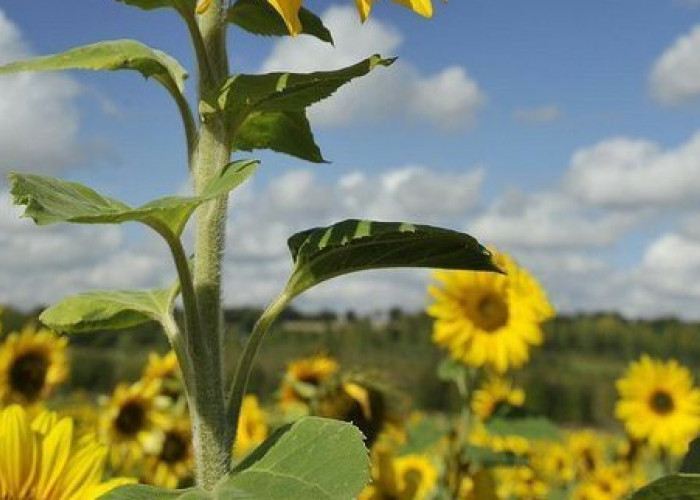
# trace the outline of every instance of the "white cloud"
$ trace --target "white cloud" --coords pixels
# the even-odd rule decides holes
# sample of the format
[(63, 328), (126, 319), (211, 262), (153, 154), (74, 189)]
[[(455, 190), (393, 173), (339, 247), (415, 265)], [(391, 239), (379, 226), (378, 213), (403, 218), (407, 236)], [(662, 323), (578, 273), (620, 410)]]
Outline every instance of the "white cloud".
[[(469, 77), (465, 68), (457, 66), (446, 68), (435, 74), (423, 75), (410, 63), (399, 60), (389, 68), (377, 68), (369, 75), (353, 82), (338, 91), (332, 98), (313, 106), (310, 110), (313, 122), (320, 125), (343, 125), (354, 122), (380, 120), (398, 116), (411, 117), (429, 121), (443, 129), (453, 129), (473, 124), (477, 110), (485, 103), (485, 95), (474, 79)], [(374, 53), (387, 57), (395, 55), (403, 42), (401, 35), (392, 27), (374, 19), (370, 19), (362, 26), (358, 21), (354, 8), (336, 6), (328, 9), (323, 16), (324, 22), (334, 34), (335, 47), (309, 37), (299, 37), (278, 42), (262, 66), (262, 71), (298, 71), (303, 72), (335, 69), (356, 63)]]
[[(233, 197), (228, 238), (225, 274), (230, 283), (226, 291), (226, 302), (262, 303), (271, 300), (282, 285), (292, 266), (285, 240), (292, 234), (310, 227), (324, 225), (351, 217), (385, 220), (404, 220), (456, 226), (476, 207), (484, 172), (479, 168), (461, 173), (432, 172), (424, 167), (408, 166), (373, 175), (353, 171), (332, 183), (325, 183), (310, 169), (288, 171), (263, 188), (249, 185)], [(424, 274), (410, 271), (374, 274), (369, 276), (344, 277), (320, 288), (305, 298), (303, 303), (317, 307), (334, 305), (341, 308), (357, 306), (365, 310), (388, 305), (402, 304), (420, 307), (423, 300), (423, 286), (408, 286), (423, 279)]]
[(655, 143), (645, 140), (621, 138), (607, 140), (593, 146), (579, 150), (574, 155), (565, 179), (566, 191), (587, 204), (605, 207), (677, 207), (700, 201), (700, 131), (682, 145), (665, 151)]
[(529, 124), (538, 124), (549, 123), (558, 120), (561, 116), (561, 110), (556, 105), (550, 104), (545, 106), (530, 108), (518, 108), (513, 113), (513, 118), (520, 123)]
[[(2, 156), (0, 163), (0, 172), (5, 169), (57, 170), (76, 163), (89, 153), (78, 141), (79, 116), (75, 101), (78, 91), (78, 85), (68, 77), (54, 74), (21, 73), (23, 74), (0, 76), (0, 149)], [(0, 64), (27, 57), (31, 55), (18, 29), (0, 9)]]
[(498, 198), (491, 206), (468, 223), (466, 230), (474, 233), (477, 237), (500, 246), (524, 248), (554, 249), (591, 248), (607, 246), (613, 243), (638, 221), (636, 215), (621, 213), (603, 213), (587, 210), (574, 200), (558, 192), (544, 192), (528, 194), (513, 191)]
[(700, 97), (700, 58), (696, 57), (700, 50), (700, 25), (696, 25), (689, 33), (678, 38), (673, 45), (662, 54), (654, 64), (649, 79), (652, 95), (662, 103), (668, 105), (675, 105), (694, 100)]

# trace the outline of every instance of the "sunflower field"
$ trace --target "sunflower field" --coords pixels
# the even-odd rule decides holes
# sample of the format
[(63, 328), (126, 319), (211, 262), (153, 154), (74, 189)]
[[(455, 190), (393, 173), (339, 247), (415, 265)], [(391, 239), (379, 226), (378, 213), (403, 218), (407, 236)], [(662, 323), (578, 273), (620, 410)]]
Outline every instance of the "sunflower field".
[[(672, 353), (649, 348), (661, 335), (616, 335), (629, 326), (613, 315), (569, 320), (558, 317), (542, 284), (512, 256), (484, 245), (468, 234), (427, 224), (351, 218), (297, 232), (287, 239), (291, 263), (286, 283), (265, 309), (231, 313), (222, 306), (224, 243), (229, 224), (228, 196), (258, 172), (260, 162), (247, 154), (268, 149), (314, 163), (326, 163), (312, 133), (307, 110), (353, 80), (391, 69), (396, 59), (376, 54), (338, 70), (304, 73), (235, 74), (226, 39), (227, 29), (271, 37), (306, 35), (332, 45), (334, 37), (321, 18), (295, 0), (119, 0), (131, 8), (176, 14), (188, 33), (195, 60), (195, 91), (185, 90), (189, 72), (172, 56), (132, 39), (109, 40), (0, 66), (0, 78), (17, 73), (68, 70), (133, 71), (161, 86), (173, 102), (181, 122), (192, 195), (174, 194), (133, 206), (79, 183), (42, 175), (10, 172), (11, 201), (37, 225), (140, 223), (170, 254), (169, 286), (154, 289), (86, 291), (63, 299), (37, 314), (24, 315), (6, 306), (0, 338), (0, 500), (204, 500), (208, 499), (311, 500), (536, 500), (700, 499), (700, 393), (687, 362), (700, 357), (691, 333), (673, 331)], [(293, 318), (293, 301), (321, 283), (352, 273), (389, 268), (431, 268), (426, 311), (412, 315), (396, 310), (380, 321), (357, 317)], [(395, 0), (400, 5), (427, 19), (434, 12), (431, 0)], [(369, 18), (373, 0), (356, 0), (357, 15), (362, 23)], [(582, 326), (595, 321), (597, 334), (590, 337)]]

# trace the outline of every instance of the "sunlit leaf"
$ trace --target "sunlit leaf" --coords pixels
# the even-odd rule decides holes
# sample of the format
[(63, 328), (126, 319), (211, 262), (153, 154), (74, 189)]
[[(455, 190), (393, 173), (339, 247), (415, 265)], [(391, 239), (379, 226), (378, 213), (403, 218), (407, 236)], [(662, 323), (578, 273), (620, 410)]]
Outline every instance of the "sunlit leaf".
[(177, 291), (172, 289), (154, 289), (152, 290), (103, 291), (94, 291), (82, 293), (66, 298), (44, 311), (39, 318), (41, 322), (56, 331), (71, 333), (81, 333), (95, 331), (124, 329), (150, 321), (161, 321), (163, 317), (171, 312)]
[(490, 434), (500, 436), (520, 436), (530, 440), (556, 440), (561, 438), (561, 431), (552, 422), (545, 418), (541, 417), (527, 417), (507, 418), (492, 417), (486, 423), (486, 428)]
[(130, 221), (141, 222), (152, 226), (156, 224), (164, 225), (176, 235), (180, 235), (187, 221), (197, 206), (210, 199), (226, 194), (251, 176), (257, 167), (257, 162), (252, 160), (244, 160), (229, 164), (222, 170), (221, 174), (206, 187), (200, 196), (171, 196), (158, 199), (136, 208), (131, 207), (117, 200), (102, 195), (96, 191), (81, 184), (43, 176), (14, 173), (10, 173), (11, 192), (15, 205), (25, 205), (24, 216), (32, 218), (39, 225), (55, 224), (59, 222), (115, 224)]
[(161, 51), (154, 49), (134, 40), (105, 41), (71, 49), (66, 52), (19, 61), (0, 66), (0, 74), (5, 74), (26, 71), (48, 71), (77, 69), (92, 70), (134, 70), (139, 72), (146, 78), (153, 77), (167, 87), (174, 87), (182, 92), (187, 73), (184, 69), (175, 59)]
[(296, 500), (350, 500), (356, 497), (369, 480), (369, 464), (368, 455), (359, 430), (351, 424), (339, 421), (312, 417), (306, 417), (277, 431), (235, 469), (233, 475), (219, 483), (212, 494), (216, 500), (235, 499)]
[(399, 222), (384, 222), (350, 219), (327, 227), (315, 228), (295, 234), (289, 239), (288, 244), (294, 263), (294, 271), (287, 284), (287, 293), (294, 297), (309, 288), (334, 277), (362, 270), (404, 267), (500, 271), (492, 261), (490, 253), (472, 237), (466, 234), (437, 227)]

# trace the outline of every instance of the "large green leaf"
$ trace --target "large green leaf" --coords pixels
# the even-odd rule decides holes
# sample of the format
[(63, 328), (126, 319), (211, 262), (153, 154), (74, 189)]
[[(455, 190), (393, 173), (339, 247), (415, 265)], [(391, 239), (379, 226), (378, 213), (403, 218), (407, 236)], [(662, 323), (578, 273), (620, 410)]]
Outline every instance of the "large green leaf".
[(77, 333), (106, 330), (115, 330), (135, 326), (150, 321), (157, 321), (161, 322), (164, 317), (170, 314), (177, 291), (175, 287), (169, 290), (165, 289), (117, 291), (94, 291), (78, 294), (67, 298), (47, 309), (40, 315), (40, 321), (54, 330), (62, 332)]
[(351, 424), (334, 420), (311, 417), (307, 417), (279, 430), (243, 461), (234, 471), (232, 476), (225, 479), (215, 487), (213, 494), (215, 499), (305, 500), (349, 500), (356, 497), (369, 480), (369, 459), (359, 430)]
[(294, 156), (315, 163), (321, 163), (325, 162), (320, 150), (315, 142), (305, 111), (296, 111), (298, 112), (254, 113), (249, 116), (238, 129), (232, 146), (237, 150), (250, 151), (257, 149), (269, 149)]
[(43, 176), (10, 173), (11, 192), (15, 204), (26, 206), (24, 216), (31, 217), (39, 226), (61, 222), (88, 223), (103, 223), (110, 224), (135, 221), (151, 225), (164, 225), (176, 235), (180, 235), (187, 221), (197, 206), (208, 200), (226, 194), (251, 176), (257, 167), (257, 160), (244, 160), (231, 163), (224, 168), (219, 176), (210, 183), (199, 196), (171, 196), (158, 199), (136, 208), (131, 207), (117, 200), (102, 195), (92, 189), (81, 184)]
[(631, 496), (629, 500), (690, 500), (700, 498), (700, 475), (696, 474), (676, 474), (661, 478), (640, 489)]
[(99, 500), (212, 500), (211, 494), (199, 488), (190, 488), (182, 490), (172, 490), (139, 484), (118, 487), (101, 496)]
[(175, 59), (161, 51), (154, 49), (134, 40), (115, 40), (101, 42), (72, 49), (65, 52), (11, 63), (0, 67), (0, 74), (27, 71), (47, 71), (76, 69), (95, 70), (118, 70), (125, 69), (138, 71), (146, 78), (152, 77), (166, 86), (169, 90), (176, 89), (182, 92), (187, 73), (184, 69)]
[(220, 108), (224, 111), (234, 147), (241, 150), (270, 149), (314, 162), (323, 162), (319, 147), (315, 144), (305, 112), (306, 108), (330, 96), (342, 86), (356, 78), (364, 76), (378, 66), (389, 66), (395, 59), (384, 59), (377, 55), (373, 56), (351, 66), (337, 70), (302, 74), (296, 73), (274, 73), (257, 75), (241, 74), (231, 76), (216, 94), (208, 97), (202, 108), (204, 114)]
[(236, 121), (240, 121), (237, 115), (254, 111), (299, 111), (332, 95), (337, 89), (355, 79), (366, 75), (378, 66), (386, 67), (392, 64), (396, 59), (385, 59), (376, 54), (366, 59), (350, 66), (338, 70), (307, 73), (278, 72), (265, 74), (239, 74), (231, 76), (222, 87), (218, 98), (221, 106)]
[(458, 269), (500, 271), (492, 261), (490, 252), (469, 235), (437, 227), (399, 222), (380, 222), (350, 219), (325, 227), (311, 229), (294, 235), (287, 241), (294, 263), (294, 271), (288, 282), (286, 292), (291, 296), (296, 296), (312, 286), (337, 276), (363, 270), (400, 267)]
[[(284, 21), (277, 11), (266, 0), (238, 0), (227, 10), (227, 17), (228, 21), (253, 34), (267, 36), (289, 36), (289, 31)], [(325, 42), (333, 43), (331, 32), (323, 24), (320, 18), (306, 8), (301, 7), (298, 13), (302, 28), (301, 33), (313, 36)]]
[(186, 9), (190, 12), (194, 12), (196, 4), (196, 0), (116, 0), (119, 2), (146, 10), (152, 10), (162, 8)]

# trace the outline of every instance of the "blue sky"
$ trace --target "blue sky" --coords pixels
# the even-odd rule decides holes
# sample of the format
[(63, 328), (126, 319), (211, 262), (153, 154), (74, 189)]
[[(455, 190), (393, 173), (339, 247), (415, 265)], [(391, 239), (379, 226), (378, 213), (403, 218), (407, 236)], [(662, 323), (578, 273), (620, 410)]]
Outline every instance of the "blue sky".
[[(312, 111), (317, 139), (331, 164), (318, 166), (267, 153), (259, 177), (233, 201), (230, 252), (226, 262), (232, 284), (225, 295), (230, 304), (268, 301), (285, 278), (284, 236), (296, 230), (350, 216), (404, 218), (442, 224), (468, 232), (515, 255), (544, 282), (554, 303), (564, 311), (615, 309), (631, 316), (667, 314), (700, 317), (700, 234), (700, 182), (692, 183), (700, 169), (700, 138), (696, 138), (700, 105), (700, 3), (690, 0), (467, 1), (436, 2), (434, 19), (427, 21), (390, 2), (378, 2), (369, 23), (361, 27), (350, 3), (307, 2), (337, 30), (335, 52), (310, 38), (267, 39), (231, 32), (230, 45), (235, 71), (254, 72), (263, 69), (306, 70), (335, 67), (375, 53), (399, 57), (399, 62)], [(18, 103), (19, 90), (0, 90), (0, 110), (11, 109), (0, 118), (0, 149), (7, 160), (0, 168), (40, 171), (85, 182), (133, 204), (184, 189), (187, 180), (177, 111), (160, 88), (132, 73), (78, 73), (31, 78), (25, 88), (34, 102)], [(158, 241), (136, 228), (33, 228), (16, 220), (5, 193), (0, 199), (0, 283), (0, 302), (45, 302), (84, 288), (157, 285), (168, 281), (172, 274)], [(14, 1), (0, 7), (0, 61), (57, 51), (103, 39), (134, 38), (172, 54), (191, 69), (192, 60), (183, 25), (168, 11), (143, 12), (112, 1), (65, 0), (40, 6)], [(413, 309), (425, 304), (426, 272), (375, 273), (329, 284), (302, 302), (307, 307), (363, 308), (398, 305)], [(13, 113), (27, 118), (24, 125), (12, 121)], [(42, 98), (58, 101), (54, 111)]]

